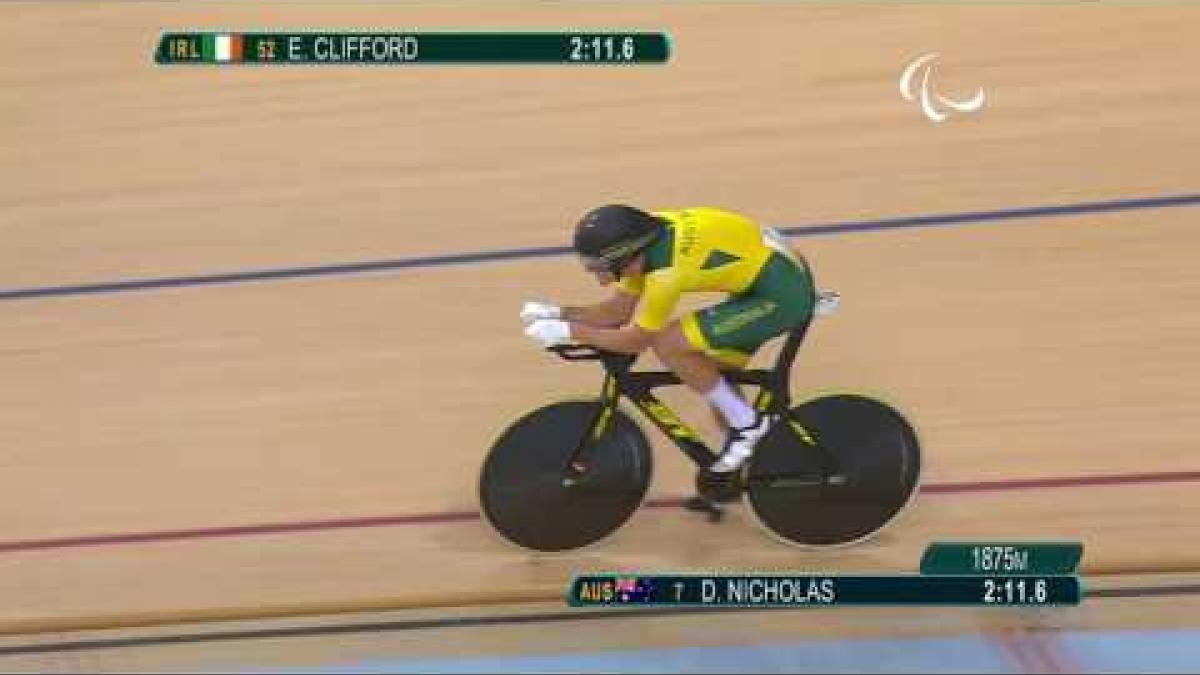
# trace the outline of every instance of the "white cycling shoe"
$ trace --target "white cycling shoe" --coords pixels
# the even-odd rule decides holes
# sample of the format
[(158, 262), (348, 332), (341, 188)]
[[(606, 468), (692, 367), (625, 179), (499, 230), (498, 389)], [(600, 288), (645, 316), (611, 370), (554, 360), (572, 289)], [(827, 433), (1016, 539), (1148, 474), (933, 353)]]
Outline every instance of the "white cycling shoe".
[(753, 453), (755, 446), (769, 431), (777, 416), (757, 411), (755, 421), (751, 426), (743, 428), (730, 428), (728, 437), (721, 455), (707, 471), (714, 473), (729, 473), (738, 470)]

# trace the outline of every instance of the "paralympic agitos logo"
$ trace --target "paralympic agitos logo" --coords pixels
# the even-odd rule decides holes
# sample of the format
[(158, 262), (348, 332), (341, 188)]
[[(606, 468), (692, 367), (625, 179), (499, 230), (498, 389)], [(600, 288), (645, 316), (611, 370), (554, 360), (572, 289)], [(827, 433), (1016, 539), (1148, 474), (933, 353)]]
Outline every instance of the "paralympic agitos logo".
[[(964, 101), (955, 101), (935, 92), (932, 81), (933, 61), (939, 56), (935, 51), (920, 56), (905, 68), (899, 82), (901, 94), (907, 101), (919, 101), (922, 112), (932, 122), (941, 122), (948, 117), (947, 109), (961, 113), (974, 112), (982, 108), (985, 96), (982, 88), (978, 89), (974, 97)], [(914, 92), (913, 83), (918, 72), (920, 72), (919, 92)]]

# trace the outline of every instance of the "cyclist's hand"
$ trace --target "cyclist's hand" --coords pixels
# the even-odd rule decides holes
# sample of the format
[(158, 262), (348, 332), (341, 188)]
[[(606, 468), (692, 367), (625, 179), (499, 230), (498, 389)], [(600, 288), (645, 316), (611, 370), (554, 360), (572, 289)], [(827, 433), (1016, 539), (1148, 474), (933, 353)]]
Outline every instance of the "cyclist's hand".
[(570, 327), (568, 322), (555, 319), (540, 319), (532, 322), (525, 330), (525, 334), (547, 348), (571, 342)]
[(521, 321), (527, 326), (539, 320), (550, 319), (561, 319), (562, 315), (562, 311), (560, 307), (553, 304), (534, 301), (529, 301), (524, 304), (520, 314)]

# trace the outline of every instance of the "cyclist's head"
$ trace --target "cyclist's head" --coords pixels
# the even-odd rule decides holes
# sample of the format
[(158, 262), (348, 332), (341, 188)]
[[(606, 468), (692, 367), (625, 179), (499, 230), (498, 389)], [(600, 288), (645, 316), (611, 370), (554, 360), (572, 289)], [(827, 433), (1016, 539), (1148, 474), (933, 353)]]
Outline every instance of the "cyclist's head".
[(592, 210), (583, 217), (576, 227), (574, 235), (574, 249), (589, 271), (598, 272), (604, 271), (619, 278), (625, 267), (657, 238), (663, 229), (664, 221), (653, 215), (633, 207), (622, 205), (607, 205)]

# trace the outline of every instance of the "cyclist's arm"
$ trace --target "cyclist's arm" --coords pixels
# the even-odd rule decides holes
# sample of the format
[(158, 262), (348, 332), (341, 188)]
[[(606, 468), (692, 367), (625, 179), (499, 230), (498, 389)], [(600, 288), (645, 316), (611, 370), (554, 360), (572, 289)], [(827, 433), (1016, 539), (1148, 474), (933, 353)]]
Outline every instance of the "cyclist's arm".
[[(678, 300), (681, 292), (681, 282), (678, 274), (667, 272), (657, 272), (650, 276), (643, 293), (643, 310), (634, 323), (620, 328), (596, 327), (571, 322), (571, 335), (574, 340), (606, 350), (625, 353), (639, 353), (650, 346), (656, 333), (667, 325), (671, 312)], [(634, 306), (637, 301), (637, 296), (631, 296)]]
[(593, 327), (610, 328), (618, 327), (628, 323), (638, 303), (638, 296), (619, 290), (606, 300), (592, 305), (575, 307), (564, 307), (562, 316), (566, 320), (579, 324)]
[(649, 346), (653, 338), (654, 333), (649, 332), (636, 325), (630, 325), (617, 328), (606, 328), (571, 322), (570, 327), (572, 339), (578, 342), (596, 347), (603, 350), (622, 353), (635, 354), (639, 353)]

